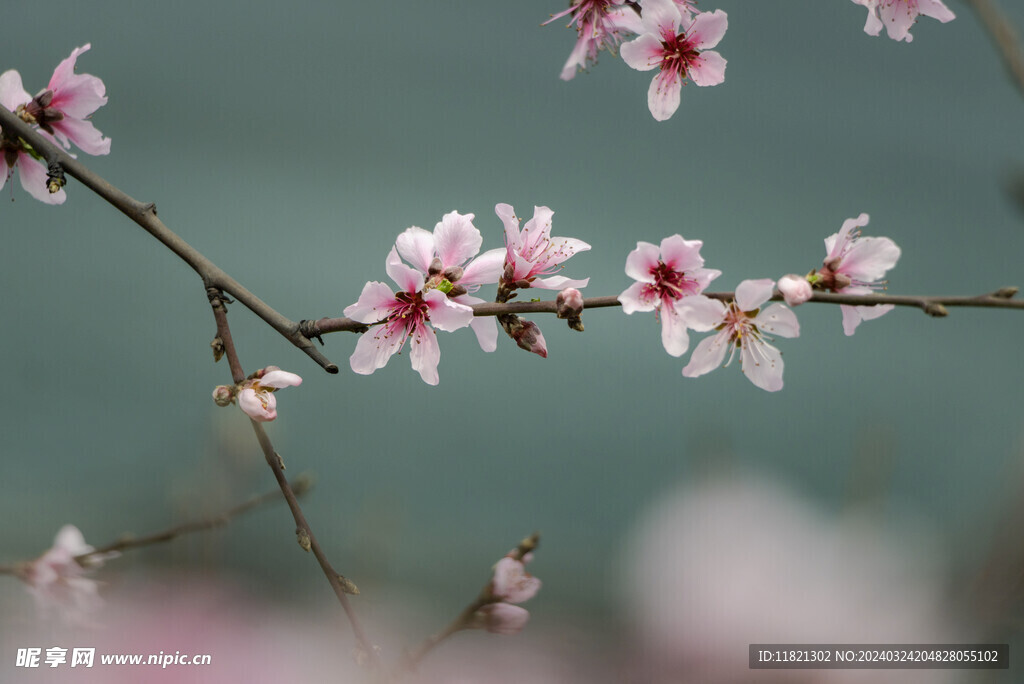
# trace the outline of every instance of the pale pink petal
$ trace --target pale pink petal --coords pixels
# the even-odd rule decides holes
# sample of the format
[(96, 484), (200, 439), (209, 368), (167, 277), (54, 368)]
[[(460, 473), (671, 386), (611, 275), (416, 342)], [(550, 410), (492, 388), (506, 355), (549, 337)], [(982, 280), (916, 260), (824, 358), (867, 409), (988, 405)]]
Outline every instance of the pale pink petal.
[(743, 372), (754, 385), (770, 392), (781, 390), (783, 386), (783, 376), (784, 366), (781, 353), (777, 348), (765, 342), (748, 339), (741, 347), (741, 360)]
[(58, 548), (66, 552), (70, 558), (91, 552), (95, 548), (85, 542), (84, 536), (76, 526), (69, 524), (62, 527), (58, 532), (54, 541), (54, 547)]
[(505, 234), (506, 244), (518, 244), (519, 232), (519, 222), (515, 215), (514, 208), (510, 204), (500, 203), (495, 206), (495, 213), (503, 222), (505, 229)]
[(661, 41), (658, 37), (650, 33), (645, 33), (636, 39), (620, 46), (620, 54), (622, 58), (631, 68), (642, 71), (650, 70), (660, 66), (664, 57), (664, 53)]
[(492, 592), (494, 596), (510, 603), (521, 603), (535, 596), (541, 586), (540, 580), (526, 572), (523, 562), (511, 557), (504, 557), (495, 565), (492, 583)]
[(483, 241), (480, 231), (473, 225), (472, 220), (475, 214), (462, 214), (455, 211), (443, 215), (442, 221), (436, 224), (434, 231), (434, 241), (437, 254), (440, 258), (445, 268), (453, 266), (461, 266), (467, 261), (478, 253)]
[(557, 265), (562, 263), (578, 253), (590, 250), (592, 245), (579, 239), (563, 237), (551, 237), (548, 251), (546, 254), (546, 263), (550, 265)]
[(366, 282), (357, 302), (344, 309), (344, 315), (361, 323), (374, 323), (382, 320), (388, 316), (396, 305), (395, 295), (386, 284), (376, 281)]
[(612, 29), (621, 33), (641, 34), (645, 32), (643, 22), (640, 15), (633, 9), (627, 6), (611, 7), (606, 14), (608, 24)]
[(646, 289), (644, 282), (636, 282), (627, 288), (624, 292), (619, 295), (618, 299), (622, 305), (623, 313), (630, 314), (637, 312), (646, 312), (653, 311), (659, 303), (657, 297), (644, 297)]
[(874, 36), (878, 36), (883, 26), (881, 21), (877, 15), (877, 10), (878, 0), (853, 0), (854, 3), (866, 7), (868, 12), (867, 19), (864, 28), (865, 33)]
[(273, 388), (278, 389), (290, 386), (297, 386), (302, 384), (302, 378), (296, 374), (281, 370), (275, 370), (265, 373), (258, 381), (260, 385)]
[(699, 332), (707, 332), (719, 326), (723, 321), (728, 308), (721, 301), (701, 295), (694, 295), (681, 298), (674, 303), (677, 314), (684, 320), (687, 327)]
[(417, 226), (411, 226), (401, 233), (396, 240), (395, 246), (402, 259), (423, 273), (427, 273), (435, 252), (435, 243), (433, 234)]
[(674, 271), (690, 272), (702, 267), (705, 260), (700, 256), (699, 252), (703, 244), (702, 240), (685, 240), (679, 233), (662, 239), (660, 246), (661, 261)]
[(798, 320), (795, 313), (780, 303), (773, 303), (758, 314), (753, 321), (759, 329), (770, 334), (790, 338), (798, 337), (800, 330)]
[(30, 195), (42, 202), (50, 204), (62, 204), (66, 199), (66, 193), (62, 187), (57, 193), (50, 193), (48, 189), (47, 167), (26, 153), (19, 152), (17, 164), (22, 186)]
[(405, 340), (405, 331), (397, 332), (390, 332), (387, 325), (376, 327), (361, 335), (350, 358), (350, 367), (356, 373), (366, 375), (371, 374), (376, 370), (384, 367), (392, 355), (398, 352)]
[(525, 223), (520, 234), (519, 252), (528, 259), (535, 261), (541, 257), (541, 253), (547, 245), (553, 217), (553, 211), (547, 206), (535, 206), (533, 217)]
[(12, 112), (16, 110), (18, 106), (29, 102), (33, 97), (23, 88), (21, 76), (17, 70), (9, 70), (0, 74), (0, 105)]
[(560, 79), (566, 81), (571, 80), (579, 70), (586, 68), (586, 62), (590, 49), (591, 36), (586, 32), (580, 32), (577, 40), (571, 52), (560, 73)]
[(484, 605), (475, 615), (474, 626), (492, 633), (508, 635), (520, 633), (529, 620), (529, 612), (521, 607), (502, 602)]
[(440, 357), (440, 352), (436, 337), (436, 333), (431, 327), (420, 323), (413, 332), (410, 341), (410, 359), (413, 370), (417, 371), (424, 382), (430, 385), (436, 385), (440, 382), (437, 370)]
[(788, 306), (797, 306), (809, 300), (813, 296), (813, 291), (811, 285), (805, 277), (793, 274), (787, 274), (780, 278), (777, 284), (778, 289), (783, 295)]
[(718, 9), (713, 12), (703, 12), (698, 14), (687, 32), (688, 36), (698, 50), (708, 50), (717, 46), (726, 33), (728, 26), (728, 20), (726, 12)]
[(700, 292), (707, 288), (710, 283), (721, 275), (721, 271), (717, 269), (708, 269), (700, 268), (687, 275), (697, 281)]
[(424, 276), (426, 269), (422, 272), (403, 263), (402, 262), (395, 247), (392, 247), (386, 262), (386, 271), (395, 283), (399, 286), (399, 290), (405, 292), (418, 292), (423, 288), (425, 280)]
[(705, 51), (698, 56), (689, 70), (688, 74), (693, 83), (699, 86), (715, 86), (724, 82), (727, 61), (716, 51)]
[(894, 309), (894, 305), (854, 306), (841, 305), (844, 333), (848, 336), (852, 336), (862, 320), (871, 320), (879, 317)]
[(62, 120), (51, 122), (50, 126), (54, 129), (56, 137), (61, 140), (63, 147), (68, 148), (68, 141), (72, 142), (87, 154), (96, 155), (109, 154), (111, 143), (110, 138), (104, 138), (101, 132), (88, 120), (67, 117)]
[(240, 408), (253, 419), (260, 422), (272, 421), (277, 417), (276, 406), (276, 398), (272, 392), (258, 392), (252, 388), (244, 388), (238, 394), (237, 401)]
[(423, 300), (429, 310), (429, 319), (433, 326), (443, 331), (450, 332), (470, 325), (474, 317), (472, 308), (449, 299), (446, 294), (437, 290), (430, 290), (423, 294)]
[(833, 259), (839, 256), (850, 238), (850, 234), (857, 228), (862, 228), (868, 224), (870, 219), (868, 214), (862, 213), (856, 218), (852, 218), (845, 220), (839, 232), (830, 236), (825, 239), (826, 257), (826, 261)]
[(663, 70), (653, 78), (649, 88), (648, 97), (649, 109), (655, 120), (662, 121), (669, 119), (679, 107), (682, 81), (678, 73), (673, 70)]
[(735, 293), (736, 295), (735, 300), (741, 311), (751, 311), (758, 308), (762, 304), (770, 299), (774, 290), (774, 281), (770, 279), (759, 279), (755, 280), (746, 280), (741, 282), (737, 287)]
[(686, 326), (682, 317), (678, 315), (676, 307), (670, 305), (660, 307), (660, 317), (662, 328), (662, 340), (665, 350), (674, 357), (683, 356), (689, 347), (689, 339)]
[(895, 266), (901, 254), (901, 250), (891, 239), (883, 237), (861, 237), (856, 242), (843, 259), (839, 272), (850, 275), (861, 281), (875, 281), (883, 278), (886, 272)]
[(562, 276), (553, 276), (546, 278), (538, 278), (531, 283), (531, 287), (538, 289), (560, 290), (569, 287), (581, 288), (587, 286), (589, 282), (589, 278), (579, 279), (572, 279)]
[[(491, 352), (495, 351), (497, 347), (498, 331), (496, 320), (494, 316), (474, 316), (470, 326), (477, 338), (477, 340), (483, 351), (487, 352)], [(483, 303), (485, 300), (469, 295), (462, 295), (453, 299), (454, 301), (467, 306), (478, 303)]]
[(955, 14), (939, 0), (918, 0), (918, 10), (920, 14), (931, 17), (945, 23), (955, 19)]
[(916, 20), (917, 12), (911, 10), (908, 2), (902, 1), (880, 6), (880, 16), (885, 26), (889, 38), (899, 41), (911, 42), (914, 38), (909, 32)]
[(642, 8), (642, 23), (648, 35), (653, 34), (658, 37), (670, 36), (674, 37), (678, 34), (682, 17), (678, 7), (673, 0), (644, 0)]
[(485, 252), (465, 266), (462, 277), (458, 281), (459, 285), (468, 286), (495, 283), (500, 279), (503, 269), (506, 254), (506, 250), (498, 248)]
[(84, 119), (90, 115), (107, 102), (104, 85), (101, 79), (92, 75), (74, 73), (77, 57), (92, 47), (88, 44), (82, 47), (74, 49), (69, 57), (62, 61), (55, 70), (47, 88), (55, 93), (50, 106), (73, 118)]
[(682, 375), (686, 377), (697, 377), (712, 371), (721, 366), (728, 349), (732, 344), (729, 332), (726, 328), (715, 335), (704, 338), (692, 352), (689, 363), (682, 370)]
[(636, 248), (628, 254), (625, 266), (625, 274), (635, 280), (652, 284), (655, 280), (651, 272), (659, 266), (660, 254), (658, 246), (644, 241), (639, 241)]

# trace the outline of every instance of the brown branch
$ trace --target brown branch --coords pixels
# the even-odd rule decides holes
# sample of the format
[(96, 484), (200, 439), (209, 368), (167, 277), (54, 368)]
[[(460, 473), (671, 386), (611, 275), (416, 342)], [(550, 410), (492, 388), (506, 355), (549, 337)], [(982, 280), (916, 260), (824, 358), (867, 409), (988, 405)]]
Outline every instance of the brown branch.
[[(879, 295), (854, 295), (823, 292), (815, 292), (809, 301), (813, 303), (869, 306), (879, 304), (887, 304), (919, 308), (932, 316), (946, 316), (945, 307), (964, 307), (1024, 309), (1024, 300), (1013, 299), (1017, 291), (1016, 287), (1005, 287), (988, 294), (975, 296), (937, 296)], [(472, 305), (475, 316), (497, 316), (506, 314), (548, 313), (557, 314), (557, 303), (552, 301), (515, 301), (507, 303), (488, 302)], [(324, 334), (341, 331), (362, 332), (368, 329), (366, 325), (347, 318), (322, 318), (310, 324), (320, 333)], [(621, 306), (617, 296), (603, 296), (584, 299), (584, 310)], [(706, 296), (723, 301), (730, 300), (736, 295), (732, 292), (703, 292)], [(783, 302), (782, 294), (776, 294), (770, 299)]]
[[(295, 522), (297, 540), (301, 548), (307, 552), (312, 551), (316, 559), (350, 622), (358, 647), (358, 660), (362, 663), (368, 663), (374, 670), (379, 668), (378, 654), (364, 632), (347, 595), (359, 593), (356, 585), (334, 569), (320, 545), (300, 506), (296, 495), (285, 477), (283, 461), (274, 448), (262, 424), (250, 419), (255, 434), (266, 461), (273, 472)], [(244, 373), (234, 344), (222, 299), (216, 291), (208, 291), (217, 327), (217, 334), (224, 352), (228, 358), (234, 382), (238, 384), (244, 380)]]
[(310, 357), (329, 373), (338, 373), (338, 367), (321, 354), (309, 339), (300, 333), (298, 324), (285, 317), (257, 297), (164, 225), (158, 217), (154, 203), (139, 202), (112, 185), (43, 137), (29, 125), (4, 107), (0, 107), (0, 127), (8, 134), (15, 134), (24, 140), (50, 164), (59, 164), (67, 174), (77, 179), (149, 233), (187, 263), (202, 279), (206, 287), (213, 287), (228, 293)]
[(977, 15), (985, 29), (989, 32), (1002, 58), (1004, 64), (1019, 91), (1024, 95), (1024, 53), (1015, 30), (1009, 19), (998, 6), (994, 0), (966, 0)]

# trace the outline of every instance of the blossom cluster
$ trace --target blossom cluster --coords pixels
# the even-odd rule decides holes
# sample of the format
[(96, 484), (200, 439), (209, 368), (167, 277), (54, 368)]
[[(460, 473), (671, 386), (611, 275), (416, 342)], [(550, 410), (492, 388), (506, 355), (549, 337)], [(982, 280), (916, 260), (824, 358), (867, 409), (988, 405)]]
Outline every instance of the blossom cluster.
[[(714, 86), (724, 82), (727, 61), (715, 49), (728, 28), (728, 17), (724, 11), (702, 12), (697, 9), (695, 0), (573, 0), (569, 8), (552, 16), (545, 24), (566, 16), (570, 18), (567, 26), (577, 31), (577, 41), (560, 74), (562, 80), (569, 80), (596, 60), (603, 49), (614, 55), (617, 48), (628, 66), (639, 71), (658, 70), (648, 89), (648, 108), (657, 121), (669, 120), (679, 107), (682, 86), (689, 82), (699, 86)], [(877, 37), (884, 26), (890, 39), (911, 42), (910, 30), (920, 15), (932, 17), (945, 24), (956, 17), (940, 0), (852, 0), (869, 10), (864, 32)]]
[(499, 634), (514, 634), (520, 632), (529, 620), (529, 611), (518, 605), (532, 598), (540, 589), (541, 581), (526, 571), (525, 566), (532, 558), (532, 553), (527, 553), (520, 559), (516, 549), (505, 556), (495, 565), (492, 579), (488, 589), (487, 601), (473, 614), (470, 626)]
[[(771, 344), (773, 336), (798, 337), (801, 329), (793, 311), (778, 302), (762, 308), (774, 295), (775, 282), (770, 279), (744, 280), (737, 287), (734, 295), (724, 301), (701, 294), (722, 272), (704, 267), (700, 240), (685, 240), (679, 234), (663, 239), (660, 246), (641, 241), (627, 257), (625, 271), (636, 282), (618, 297), (626, 314), (655, 310), (661, 322), (663, 347), (672, 356), (682, 356), (689, 348), (688, 330), (699, 332), (717, 331), (697, 345), (682, 373), (685, 377), (698, 377), (730, 362), (739, 349), (742, 371), (757, 386), (767, 391), (777, 391), (783, 388), (783, 362), (781, 352)], [(792, 275), (783, 276), (778, 283), (781, 296), (792, 307), (811, 299), (814, 289), (851, 294), (867, 294), (884, 286), (883, 276), (899, 260), (900, 250), (890, 238), (861, 237), (860, 229), (868, 223), (868, 214), (861, 214), (858, 218), (846, 220), (840, 231), (825, 239), (826, 256), (821, 267), (803, 277)], [(879, 317), (892, 309), (892, 305), (852, 306), (842, 307), (844, 332), (851, 336), (861, 321)]]
[[(47, 87), (33, 97), (24, 89), (19, 71), (9, 70), (0, 75), (0, 106), (16, 114), (24, 121), (35, 126), (41, 135), (66, 149), (70, 149), (72, 143), (89, 155), (109, 154), (111, 141), (98, 131), (89, 119), (92, 113), (107, 102), (104, 82), (96, 76), (75, 73), (77, 57), (91, 48), (90, 43), (73, 50), (71, 54), (56, 67)], [(42, 157), (31, 145), (12, 132), (0, 130), (0, 188), (18, 169), (22, 186), (30, 195), (43, 202), (51, 204), (62, 204), (67, 197), (62, 187), (64, 178), (50, 176)]]

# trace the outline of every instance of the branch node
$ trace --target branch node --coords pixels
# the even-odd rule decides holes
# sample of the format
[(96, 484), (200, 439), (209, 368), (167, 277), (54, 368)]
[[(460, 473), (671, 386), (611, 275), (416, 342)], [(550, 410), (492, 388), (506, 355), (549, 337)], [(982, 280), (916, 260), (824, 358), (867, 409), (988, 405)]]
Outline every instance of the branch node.
[(279, 453), (275, 451), (274, 454), (277, 460), (279, 466), (282, 471), (286, 469), (282, 458)]
[(948, 311), (946, 307), (940, 303), (930, 302), (926, 302), (923, 308), (928, 315), (935, 317), (944, 317), (948, 315)]
[(303, 550), (307, 552), (311, 552), (312, 545), (309, 533), (306, 529), (299, 527), (296, 530), (297, 539), (298, 543)]
[(358, 587), (353, 582), (342, 575), (338, 574), (337, 577), (342, 589), (346, 594), (357, 595), (360, 593)]
[(218, 335), (212, 340), (210, 344), (213, 354), (215, 362), (219, 362), (225, 353), (226, 349), (222, 338)]
[(1019, 288), (1015, 286), (1007, 286), (995, 291), (991, 296), (996, 298), (1007, 299), (1013, 298), (1018, 292)]
[(314, 321), (304, 319), (299, 321), (298, 332), (309, 340), (315, 339), (321, 346), (325, 346), (322, 337), (322, 332)]

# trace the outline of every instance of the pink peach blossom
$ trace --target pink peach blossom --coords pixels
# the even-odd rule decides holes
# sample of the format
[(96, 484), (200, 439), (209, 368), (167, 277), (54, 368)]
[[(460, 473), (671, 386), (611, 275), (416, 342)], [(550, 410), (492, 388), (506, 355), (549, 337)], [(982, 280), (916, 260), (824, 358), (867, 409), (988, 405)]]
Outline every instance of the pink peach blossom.
[(699, 240), (686, 240), (679, 234), (662, 239), (660, 246), (641, 241), (627, 257), (625, 269), (626, 274), (637, 281), (618, 296), (626, 315), (641, 311), (658, 311), (662, 327), (662, 343), (667, 352), (674, 356), (680, 356), (687, 351), (689, 343), (686, 322), (680, 314), (679, 304), (689, 297), (700, 293), (716, 278), (722, 274), (720, 270), (703, 268), (704, 260), (699, 253), (703, 243)]
[[(85, 577), (86, 569), (74, 558), (93, 552), (95, 548), (85, 543), (84, 537), (78, 528), (69, 524), (61, 528), (54, 539), (54, 545), (36, 560), (26, 565), (20, 574), (37, 603), (41, 613), (46, 616), (57, 612), (65, 622), (80, 624), (88, 622), (88, 615), (103, 603), (98, 593), (98, 584), (95, 580)], [(118, 555), (114, 553), (91, 557), (89, 567), (99, 567), (103, 560)]]
[(780, 278), (777, 285), (779, 290), (785, 299), (787, 305), (794, 307), (806, 302), (813, 296), (813, 290), (811, 285), (805, 277), (793, 274), (789, 274)]
[(627, 34), (638, 32), (641, 28), (640, 18), (631, 7), (609, 0), (574, 0), (569, 8), (552, 16), (544, 25), (571, 14), (568, 26), (576, 25), (578, 37), (576, 44), (562, 70), (560, 76), (561, 80), (571, 80), (579, 70), (586, 69), (588, 62), (595, 62), (601, 49), (606, 49), (613, 52)]
[(585, 287), (590, 279), (570, 279), (563, 276), (549, 275), (561, 269), (563, 263), (576, 254), (591, 249), (590, 244), (574, 238), (550, 237), (553, 210), (545, 206), (535, 207), (533, 217), (520, 229), (520, 220), (510, 204), (498, 203), (494, 210), (505, 226), (505, 255), (503, 281), (510, 285), (520, 283), (519, 287), (527, 287), (556, 290), (571, 287)]
[[(17, 169), (20, 173), (21, 186), (34, 198), (47, 204), (62, 204), (66, 199), (66, 192), (62, 189), (50, 194), (48, 187), (47, 167), (29, 152), (23, 143), (15, 136), (9, 136), (0, 130), (0, 189)], [(9, 70), (0, 75), (0, 105), (13, 112), (32, 99), (23, 88), (20, 74), (14, 70)]]
[(946, 7), (941, 0), (853, 0), (853, 2), (867, 8), (868, 14), (864, 30), (869, 35), (878, 36), (884, 26), (889, 37), (893, 40), (911, 42), (914, 38), (909, 32), (920, 15), (934, 18), (945, 24), (955, 18), (955, 14)]
[(763, 310), (759, 309), (773, 294), (774, 282), (768, 279), (742, 281), (735, 291), (735, 299), (727, 304), (701, 295), (688, 298), (680, 304), (681, 314), (692, 329), (704, 331), (718, 329), (718, 333), (702, 340), (694, 350), (689, 361), (681, 373), (686, 377), (699, 377), (721, 366), (728, 350), (729, 358), (725, 365), (730, 363), (737, 347), (740, 351), (743, 372), (753, 384), (767, 391), (777, 391), (783, 388), (783, 363), (780, 351), (769, 343), (768, 333), (789, 337), (798, 337), (799, 325), (794, 313), (781, 304), (773, 304)]
[(622, 59), (632, 68), (643, 71), (659, 68), (659, 72), (652, 80), (648, 95), (649, 110), (657, 121), (668, 120), (679, 107), (681, 88), (687, 78), (699, 86), (713, 86), (724, 82), (726, 60), (717, 52), (712, 50), (723, 38), (728, 26), (727, 14), (722, 10), (700, 13), (691, 19), (671, 0), (646, 0), (643, 5), (643, 35), (621, 46)]
[[(273, 369), (266, 372), (260, 377), (247, 381), (238, 394), (237, 401), (240, 408), (253, 419), (260, 422), (273, 421), (277, 416), (275, 391), (283, 387), (300, 385), (302, 381), (301, 377), (295, 374), (277, 369)], [(217, 388), (213, 392), (216, 400)]]

